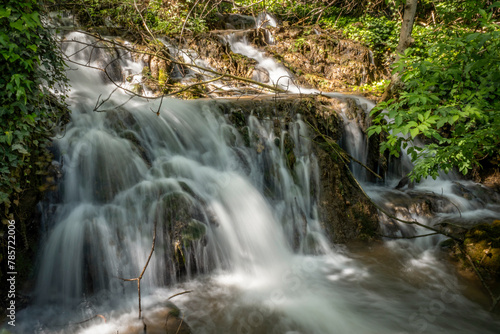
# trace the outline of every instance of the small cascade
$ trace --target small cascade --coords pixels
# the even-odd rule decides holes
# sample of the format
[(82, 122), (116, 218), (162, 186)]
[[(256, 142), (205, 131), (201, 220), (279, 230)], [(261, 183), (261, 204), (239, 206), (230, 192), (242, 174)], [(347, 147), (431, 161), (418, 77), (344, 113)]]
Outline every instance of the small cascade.
[[(389, 212), (401, 219), (409, 221), (417, 221), (429, 226), (446, 226), (450, 224), (469, 228), (477, 224), (491, 222), (497, 219), (500, 213), (500, 195), (493, 190), (471, 181), (463, 181), (458, 174), (452, 171), (448, 174), (443, 173), (435, 180), (429, 178), (415, 184), (407, 176), (413, 168), (410, 158), (403, 149), (399, 158), (391, 157), (387, 165), (387, 171), (384, 176), (384, 184), (374, 183), (369, 180), (370, 173), (360, 164), (354, 161), (350, 161), (350, 168), (356, 178), (361, 184), (372, 200)], [(351, 96), (335, 93), (322, 93), (325, 95), (338, 98), (345, 101), (341, 106), (341, 116), (343, 120), (344, 134), (339, 144), (353, 157), (364, 165), (378, 171), (369, 160), (369, 156), (379, 156), (373, 153), (378, 147), (370, 147), (365, 131), (370, 125), (368, 116), (375, 103), (361, 97)], [(381, 213), (380, 218), (383, 234), (392, 237), (411, 237), (416, 235), (430, 233), (427, 230), (398, 222)], [(433, 241), (426, 240), (425, 247), (434, 247), (444, 237), (435, 237)], [(416, 140), (415, 145), (422, 145)]]
[(257, 16), (255, 26), (260, 29), (261, 28), (272, 27), (276, 28), (278, 26), (277, 19), (272, 15), (266, 12), (262, 12)]
[(256, 29), (263, 29), (266, 43), (270, 45), (274, 44), (274, 37), (272, 33), (267, 29), (265, 28), (270, 27), (276, 28), (278, 25), (277, 19), (272, 15), (266, 12), (262, 12), (257, 16), (256, 20), (256, 24), (255, 25)]
[[(261, 76), (260, 78), (265, 78), (264, 80), (260, 79), (266, 84), (275, 85), (284, 90), (293, 93), (298, 93), (306, 91), (306, 89), (302, 89), (294, 82), (292, 74), (283, 66), (279, 64), (272, 58), (265, 56), (264, 52), (260, 51), (252, 46), (248, 41), (245, 35), (242, 36), (237, 34), (231, 34), (225, 37), (233, 52), (243, 55), (256, 60), (259, 63), (256, 69), (262, 71), (268, 75)], [(255, 77), (254, 79), (259, 79), (259, 77)]]
[[(186, 49), (181, 49), (169, 41), (165, 38), (159, 38), (158, 40), (169, 50), (170, 54), (173, 58), (185, 63), (195, 65), (201, 68), (211, 69), (205, 60), (200, 57), (194, 50)], [(189, 83), (197, 74), (202, 76), (206, 74), (205, 70), (182, 66), (178, 64), (173, 64), (173, 67), (171, 75), (172, 79), (185, 83)]]
[[(62, 43), (64, 52), (67, 56), (69, 61), (79, 63), (97, 68), (101, 68), (106, 70), (100, 72), (100, 77), (102, 82), (96, 83), (101, 89), (106, 84), (112, 83), (117, 87), (134, 93), (138, 93), (144, 96), (152, 97), (153, 93), (144, 84), (143, 70), (144, 64), (133, 59), (131, 53), (122, 48), (116, 48), (85, 34), (78, 32), (72, 32), (63, 37)], [(81, 80), (76, 80), (75, 84), (84, 86), (91, 81), (95, 81), (95, 77), (92, 73), (83, 73), (80, 69), (79, 73), (87, 76)], [(79, 94), (84, 91), (83, 87), (75, 87), (73, 90)], [(74, 64), (70, 63), (71, 71), (78, 71)], [(83, 60), (82, 56), (89, 56)], [(125, 45), (130, 45), (127, 41)], [(103, 101), (106, 97), (102, 96)], [(100, 105), (97, 102), (96, 106)]]

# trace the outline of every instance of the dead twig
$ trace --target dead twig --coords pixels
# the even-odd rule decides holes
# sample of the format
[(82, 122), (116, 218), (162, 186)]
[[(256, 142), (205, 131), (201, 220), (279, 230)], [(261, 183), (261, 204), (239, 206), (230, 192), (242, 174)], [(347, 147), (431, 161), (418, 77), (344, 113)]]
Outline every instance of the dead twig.
[(435, 232), (427, 234), (412, 236), (407, 236), (409, 237), (402, 236), (400, 237), (396, 236), (378, 235), (381, 237), (393, 239), (415, 239), (417, 238), (430, 236), (434, 235), (438, 235), (441, 233)]
[(157, 224), (157, 215), (154, 222), (154, 231), (152, 245), (148, 258), (145, 265), (144, 266), (142, 271), (138, 277), (129, 279), (120, 278), (121, 280), (126, 281), (137, 281), (138, 293), (138, 303), (139, 315), (139, 319), (142, 319), (141, 297), (141, 281), (146, 270), (148, 266), (152, 256), (155, 248)]
[(181, 292), (173, 295), (168, 298), (167, 300), (169, 300), (177, 296), (190, 293), (194, 291), (192, 290), (188, 290)]

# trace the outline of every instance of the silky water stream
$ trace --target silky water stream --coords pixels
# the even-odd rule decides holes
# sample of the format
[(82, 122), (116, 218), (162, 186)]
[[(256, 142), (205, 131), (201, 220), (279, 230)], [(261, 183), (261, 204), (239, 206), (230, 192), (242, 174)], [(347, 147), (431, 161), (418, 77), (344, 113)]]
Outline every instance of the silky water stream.
[[(156, 248), (142, 281), (142, 312), (152, 334), (153, 322), (165, 307), (167, 298), (182, 291), (193, 291), (173, 298), (194, 333), (445, 333), (498, 333), (500, 322), (482, 306), (464, 296), (465, 286), (456, 276), (451, 266), (440, 260), (434, 244), (416, 246), (409, 242), (394, 242), (353, 251), (329, 243), (321, 230), (317, 213), (319, 171), (305, 124), (298, 115), (277, 134), (272, 122), (250, 116), (246, 126), (248, 137), (228, 122), (215, 103), (206, 100), (184, 101), (171, 99), (159, 100), (130, 99), (127, 94), (117, 89), (100, 107), (101, 112), (93, 112), (97, 99), (109, 96), (114, 87), (103, 79), (99, 71), (72, 64), (68, 73), (72, 87), (69, 103), (72, 109), (71, 122), (55, 140), (64, 176), (60, 188), (60, 202), (51, 204), (52, 209), (47, 219), (33, 305), (19, 312), (15, 333), (143, 333), (143, 324), (138, 318), (136, 282), (125, 282), (120, 279), (138, 277), (150, 252), (156, 222)], [(296, 160), (292, 171), (287, 164), (283, 149), (286, 135), (293, 139)], [(91, 58), (77, 43), (68, 52), (76, 61)], [(121, 64), (135, 74), (141, 71), (124, 56)], [(87, 41), (83, 35), (73, 33), (68, 39)]]

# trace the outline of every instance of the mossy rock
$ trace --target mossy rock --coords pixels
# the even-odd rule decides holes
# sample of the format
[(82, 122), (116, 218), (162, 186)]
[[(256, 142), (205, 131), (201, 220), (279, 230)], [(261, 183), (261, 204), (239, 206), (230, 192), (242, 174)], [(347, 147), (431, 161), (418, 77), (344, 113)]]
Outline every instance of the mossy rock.
[(500, 279), (500, 220), (496, 220), (490, 224), (483, 224), (475, 226), (466, 233), (464, 241), (464, 248), (479, 269), (485, 274), (487, 278), (496, 280)]
[(201, 239), (206, 233), (206, 225), (199, 221), (194, 219), (192, 219), (184, 228), (181, 232), (182, 239), (184, 243)]
[(290, 169), (293, 169), (294, 165), (295, 165), (296, 159), (294, 152), (294, 144), (293, 140), (288, 133), (286, 133), (284, 139), (283, 147), (287, 162)]

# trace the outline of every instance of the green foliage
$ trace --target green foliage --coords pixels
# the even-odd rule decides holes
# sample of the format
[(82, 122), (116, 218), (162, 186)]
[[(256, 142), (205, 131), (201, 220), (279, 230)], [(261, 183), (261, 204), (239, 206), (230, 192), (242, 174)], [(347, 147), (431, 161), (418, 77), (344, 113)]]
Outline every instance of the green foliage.
[[(152, 31), (166, 35), (170, 35), (180, 33), (185, 22), (185, 29), (194, 33), (200, 33), (208, 30), (205, 18), (204, 17), (209, 13), (202, 13), (204, 6), (196, 6), (188, 18), (188, 14), (195, 1), (184, 1), (186, 2), (163, 0), (151, 0), (147, 9), (146, 20)], [(187, 21), (185, 21), (187, 16)]]
[(454, 24), (459, 24), (476, 25), (481, 18), (481, 14), (479, 13), (479, 9), (491, 11), (489, 12), (497, 17), (498, 17), (499, 12), (495, 8), (499, 7), (500, 3), (487, 0), (468, 0), (464, 1), (448, 0), (440, 0), (433, 3), (437, 18), (437, 20), (447, 25)]
[(359, 41), (371, 48), (376, 54), (381, 55), (387, 52), (391, 52), (396, 49), (399, 38), (400, 22), (392, 20), (384, 16), (376, 17), (367, 14), (358, 18), (348, 17), (326, 17), (319, 22), (326, 28), (341, 28), (344, 34), (347, 38)]
[(73, 10), (78, 18), (80, 24), (93, 27), (100, 26), (118, 26), (126, 28), (131, 28), (141, 24), (142, 20), (138, 12), (136, 11), (133, 0), (81, 0), (73, 1), (65, 0), (57, 2), (57, 5), (63, 8), (69, 8)]
[[(401, 25), (400, 19), (390, 19), (384, 16), (376, 17), (366, 14), (358, 18), (345, 16), (343, 17), (325, 17), (320, 22), (324, 28), (331, 29), (342, 29), (343, 33), (346, 38), (352, 39), (360, 42), (369, 47), (374, 53), (375, 57), (383, 63), (390, 62), (398, 44)], [(426, 55), (426, 51), (437, 39), (441, 39), (451, 32), (444, 30), (434, 30), (434, 28), (415, 25), (412, 34), (414, 41), (412, 45), (414, 57), (421, 57)]]
[(369, 92), (375, 95), (380, 96), (382, 95), (390, 81), (386, 79), (382, 79), (382, 80), (369, 83), (365, 84), (361, 86), (357, 86), (353, 87), (353, 91), (365, 92)]
[(136, 5), (133, 0), (78, 0), (74, 1), (66, 0), (58, 3), (58, 7), (72, 10), (77, 16), (81, 24), (92, 27), (101, 26), (111, 26), (129, 30), (130, 31), (144, 31), (144, 21), (152, 32), (167, 35), (179, 34), (184, 24), (184, 30), (197, 33), (208, 30), (206, 18), (215, 7), (198, 5), (191, 11), (192, 7), (196, 4), (194, 0), (179, 1), (177, 0), (158, 0), (144, 1), (136, 0)]
[[(491, 15), (479, 9), (483, 27), (480, 32), (467, 32), (440, 39), (428, 52), (427, 57), (412, 57), (413, 49), (407, 49), (405, 53), (395, 65), (395, 70), (402, 72), (402, 81), (405, 86), (398, 99), (379, 104), (371, 113), (375, 116), (374, 124), (369, 130), (369, 136), (383, 131), (388, 133), (387, 140), (381, 145), (381, 152), (387, 150), (398, 157), (401, 146), (406, 149), (415, 165), (411, 175), (412, 179), (430, 176), (437, 177), (439, 169), (447, 173), (455, 167), (465, 175), (487, 157), (493, 158), (499, 156), (500, 134), (500, 33), (498, 25), (490, 23)], [(417, 137), (423, 140), (426, 146), (420, 147), (412, 144)]]
[(225, 9), (229, 12), (239, 12), (250, 15), (256, 15), (262, 11), (266, 11), (274, 14), (282, 20), (292, 24), (299, 22), (303, 24), (314, 24), (320, 16), (327, 16), (338, 15), (341, 10), (336, 7), (327, 5), (332, 1), (322, 0), (303, 0), (299, 1), (293, 0), (269, 0), (265, 1), (249, 0), (241, 0), (239, 1), (234, 1), (235, 6), (234, 7), (227, 2)]
[(46, 150), (48, 139), (61, 115), (61, 110), (51, 108), (55, 100), (50, 90), (58, 94), (65, 89), (65, 78), (63, 64), (52, 37), (42, 26), (38, 6), (36, 0), (8, 0), (4, 7), (0, 9), (0, 22), (2, 29), (0, 33), (0, 71), (2, 75), (0, 79), (0, 142), (1, 146), (0, 173), (0, 204), (5, 204), (5, 215), (11, 203), (17, 198), (25, 188), (37, 185), (30, 185), (30, 173), (43, 173), (47, 163), (38, 157), (48, 154)]

